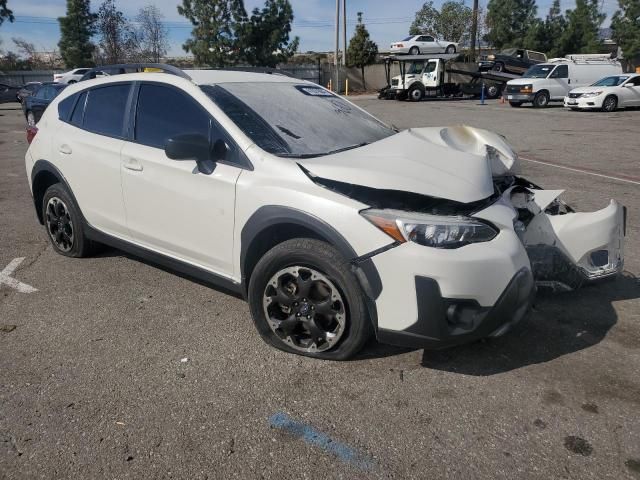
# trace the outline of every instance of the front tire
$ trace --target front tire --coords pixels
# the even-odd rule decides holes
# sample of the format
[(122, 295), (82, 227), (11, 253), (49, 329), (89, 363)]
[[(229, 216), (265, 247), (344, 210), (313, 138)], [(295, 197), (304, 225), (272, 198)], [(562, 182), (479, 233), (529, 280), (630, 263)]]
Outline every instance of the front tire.
[(504, 64), (502, 62), (498, 62), (493, 65), (492, 70), (498, 72), (504, 72), (505, 68)]
[(83, 229), (82, 217), (79, 209), (71, 195), (63, 184), (58, 183), (49, 187), (44, 194), (42, 206), (42, 213), (45, 227), (50, 241), (55, 251), (60, 254), (65, 256), (79, 258), (90, 256), (97, 251), (98, 245), (87, 238)]
[(335, 248), (325, 242), (313, 239), (299, 238), (286, 241), (274, 247), (261, 258), (251, 276), (248, 290), (249, 304), (254, 322), (259, 333), (265, 342), (283, 351), (321, 359), (336, 360), (345, 360), (357, 353), (371, 336), (372, 329), (361, 289), (348, 263)]
[(617, 109), (618, 101), (616, 96), (610, 95), (605, 98), (602, 104), (601, 110), (605, 112), (613, 112)]
[(549, 100), (550, 99), (549, 94), (545, 91), (542, 91), (535, 95), (533, 102), (533, 106), (536, 108), (544, 108), (548, 106)]
[(418, 86), (412, 86), (408, 91), (408, 99), (413, 102), (417, 102), (421, 101), (424, 97), (425, 93), (423, 89)]

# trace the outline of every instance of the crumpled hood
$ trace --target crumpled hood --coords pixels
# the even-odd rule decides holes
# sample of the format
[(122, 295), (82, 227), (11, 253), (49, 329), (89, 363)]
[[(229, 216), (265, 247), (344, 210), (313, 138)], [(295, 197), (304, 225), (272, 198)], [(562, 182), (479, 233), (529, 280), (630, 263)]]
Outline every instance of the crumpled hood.
[(404, 191), (466, 203), (482, 200), (492, 195), (494, 190), (492, 177), (514, 173), (517, 166), (517, 156), (500, 136), (488, 131), (465, 126), (436, 127), (409, 129), (366, 146), (327, 156), (305, 159), (298, 161), (311, 175), (335, 181), (385, 190)]

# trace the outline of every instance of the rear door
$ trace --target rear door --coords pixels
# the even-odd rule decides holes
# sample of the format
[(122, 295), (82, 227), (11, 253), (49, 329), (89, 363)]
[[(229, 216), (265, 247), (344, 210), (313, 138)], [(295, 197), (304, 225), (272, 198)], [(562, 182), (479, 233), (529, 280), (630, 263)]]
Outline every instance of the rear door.
[(93, 88), (73, 95), (74, 103), (70, 117), (61, 119), (59, 130), (53, 141), (54, 152), (57, 156), (57, 164), (70, 185), (82, 212), (90, 225), (103, 232), (119, 238), (129, 238), (122, 194), (120, 168), (120, 153), (124, 143), (125, 121), (128, 112), (127, 107), (132, 89), (131, 82), (122, 82)]
[[(215, 119), (185, 91), (166, 84), (145, 82), (140, 85), (134, 117), (135, 123), (133, 134), (122, 150), (122, 182), (128, 226), (136, 242), (148, 248), (180, 259), (227, 277), (233, 276), (233, 238), (236, 182), (242, 170), (234, 160), (235, 156), (241, 154), (229, 136), (217, 126)], [(212, 174), (208, 175), (199, 172), (195, 160), (178, 161), (167, 158), (164, 149), (165, 141), (176, 134), (197, 133), (207, 136), (212, 144), (222, 138), (231, 149), (227, 161), (217, 163)]]

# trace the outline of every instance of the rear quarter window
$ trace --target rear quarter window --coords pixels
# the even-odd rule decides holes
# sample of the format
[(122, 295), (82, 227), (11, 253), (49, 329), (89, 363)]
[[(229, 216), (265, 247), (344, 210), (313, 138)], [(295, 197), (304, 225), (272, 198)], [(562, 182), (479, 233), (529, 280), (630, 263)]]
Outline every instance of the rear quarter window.
[(67, 122), (71, 114), (71, 111), (78, 96), (78, 94), (74, 94), (62, 100), (58, 104), (58, 115), (60, 120)]

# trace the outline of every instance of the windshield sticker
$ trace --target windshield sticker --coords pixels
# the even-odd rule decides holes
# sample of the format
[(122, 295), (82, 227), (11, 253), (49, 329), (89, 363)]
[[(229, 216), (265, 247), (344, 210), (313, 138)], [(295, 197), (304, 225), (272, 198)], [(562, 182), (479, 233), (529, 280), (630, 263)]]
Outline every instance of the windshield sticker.
[(334, 97), (334, 94), (322, 88), (318, 87), (308, 86), (297, 85), (294, 87), (306, 95), (310, 96), (319, 97)]
[(347, 114), (351, 113), (352, 110), (351, 106), (347, 103), (343, 101), (337, 100), (332, 100), (331, 102), (334, 107), (334, 111), (339, 114)]

